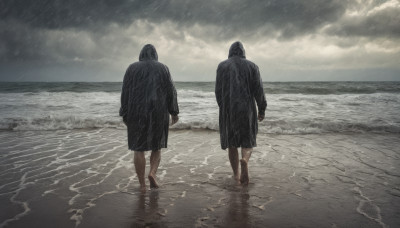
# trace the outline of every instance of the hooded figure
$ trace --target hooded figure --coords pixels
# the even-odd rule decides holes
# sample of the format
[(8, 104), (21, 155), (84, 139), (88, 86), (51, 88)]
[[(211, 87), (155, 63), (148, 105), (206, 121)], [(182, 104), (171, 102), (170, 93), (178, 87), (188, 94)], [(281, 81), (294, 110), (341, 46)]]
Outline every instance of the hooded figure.
[[(256, 136), (258, 132), (258, 126), (257, 119), (261, 121), (264, 117), (267, 104), (264, 93), (261, 77), (257, 65), (250, 61), (246, 60), (244, 46), (239, 42), (235, 42), (230, 47), (228, 59), (220, 63), (217, 70), (215, 93), (219, 108), (219, 125), (221, 149), (229, 148), (229, 156), (234, 173), (234, 178), (239, 181), (238, 163), (239, 164), (237, 147), (241, 147), (243, 159), (240, 161), (242, 166), (242, 176), (239, 178), (241, 183), (248, 184), (247, 164), (252, 148), (256, 146)], [(258, 107), (258, 114), (257, 116), (256, 102)]]
[(236, 42), (231, 45), (229, 52), (229, 58), (219, 64), (217, 71), (216, 85), (215, 92), (219, 108), (219, 119), (220, 139), (222, 150), (231, 147), (240, 147), (251, 148), (256, 146), (256, 135), (258, 131), (256, 101), (258, 108), (258, 114), (264, 117), (267, 104), (264, 93), (260, 74), (257, 65), (250, 61), (246, 60), (244, 47), (240, 42)]
[(167, 147), (169, 124), (169, 113), (173, 116), (177, 116), (179, 112), (177, 101), (177, 94), (170, 75), (168, 67), (158, 61), (158, 56), (155, 47), (150, 44), (146, 44), (142, 49), (139, 57), (139, 61), (130, 65), (127, 70), (124, 77), (121, 98), (121, 106), (119, 114), (123, 119), (128, 129), (128, 146), (130, 150), (138, 151), (159, 150)]

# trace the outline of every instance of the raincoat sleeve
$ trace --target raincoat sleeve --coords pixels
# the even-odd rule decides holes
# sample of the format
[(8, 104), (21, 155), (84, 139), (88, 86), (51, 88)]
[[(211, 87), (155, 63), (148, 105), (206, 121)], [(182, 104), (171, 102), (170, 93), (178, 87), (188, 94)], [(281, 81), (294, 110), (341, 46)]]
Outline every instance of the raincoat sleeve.
[(124, 77), (123, 82), (121, 96), (121, 106), (119, 111), (119, 115), (123, 117), (124, 122), (126, 122), (128, 110), (129, 91), (129, 71), (130, 67), (129, 67), (126, 72)]
[(265, 110), (267, 106), (267, 103), (264, 92), (262, 80), (260, 76), (260, 73), (258, 68), (256, 65), (255, 69), (255, 73), (254, 76), (253, 85), (254, 97), (256, 101), (258, 108), (258, 114), (264, 116), (265, 114)]
[(177, 99), (177, 93), (172, 80), (168, 67), (165, 67), (167, 76), (167, 101), (168, 111), (171, 115), (175, 116), (179, 114), (179, 109)]
[(217, 72), (215, 88), (215, 94), (217, 102), (219, 107), (221, 106), (222, 92), (222, 77), (220, 73), (220, 69), (218, 66)]

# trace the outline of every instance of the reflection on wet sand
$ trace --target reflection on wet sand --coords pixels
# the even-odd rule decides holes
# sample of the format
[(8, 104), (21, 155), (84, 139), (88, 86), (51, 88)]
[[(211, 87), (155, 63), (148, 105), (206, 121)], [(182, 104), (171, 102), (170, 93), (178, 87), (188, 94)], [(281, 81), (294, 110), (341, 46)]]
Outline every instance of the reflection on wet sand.
[(339, 227), (369, 227), (373, 228), (400, 227), (400, 156), (399, 151), (400, 143), (398, 134), (333, 134), (311, 135), (258, 135), (258, 146), (253, 152), (249, 165), (250, 182), (248, 187), (236, 186), (232, 181), (232, 173), (227, 152), (220, 149), (218, 132), (189, 130), (171, 131), (168, 148), (162, 151), (162, 158), (158, 173), (160, 188), (141, 194), (138, 190), (139, 184), (133, 167), (133, 152), (126, 150), (126, 131), (111, 129), (50, 131), (0, 132), (0, 228), (31, 227), (32, 223), (39, 227), (53, 227), (55, 222), (59, 228), (138, 227)]
[(251, 227), (251, 218), (249, 214), (249, 201), (250, 195), (249, 195), (247, 187), (245, 187), (239, 191), (231, 191), (229, 194), (229, 198), (227, 202), (228, 206), (227, 206), (223, 222), (223, 227), (232, 227), (244, 228)]
[(147, 193), (141, 193), (137, 195), (137, 202), (136, 209), (134, 212), (133, 216), (135, 220), (130, 227), (153, 227), (155, 228), (162, 227), (161, 219), (162, 215), (159, 211), (158, 203), (159, 195), (159, 190), (152, 190)]

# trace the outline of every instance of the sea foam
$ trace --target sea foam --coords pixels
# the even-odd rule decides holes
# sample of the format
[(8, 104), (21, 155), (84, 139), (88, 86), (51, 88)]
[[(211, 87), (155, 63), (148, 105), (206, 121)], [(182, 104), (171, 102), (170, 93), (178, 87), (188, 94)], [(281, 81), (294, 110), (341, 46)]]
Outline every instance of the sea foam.
[[(334, 132), (379, 132), (400, 133), (400, 93), (396, 90), (398, 83), (388, 87), (390, 92), (385, 92), (385, 87), (375, 83), (361, 83), (358, 87), (353, 83), (351, 87), (335, 86), (342, 92), (336, 93), (326, 91), (316, 95), (316, 89), (308, 88), (313, 86), (320, 89), (329, 88), (330, 83), (303, 83), (297, 84), (293, 83), (272, 85), (265, 85), (266, 97), (268, 104), (264, 121), (259, 122), (259, 132), (275, 134), (316, 134)], [(126, 129), (119, 115), (120, 97), (119, 85), (113, 85), (112, 90), (108, 89), (107, 84), (95, 87), (96, 89), (90, 90), (86, 84), (82, 88), (77, 85), (67, 85), (64, 91), (62, 85), (57, 85), (54, 93), (46, 83), (43, 88), (37, 85), (33, 90), (26, 86), (23, 93), (16, 90), (0, 90), (0, 130), (49, 130), (107, 128)], [(216, 102), (212, 83), (196, 83), (177, 83), (178, 100), (180, 111), (180, 120), (170, 129), (204, 129), (217, 131), (219, 110)], [(355, 93), (342, 93), (352, 87), (357, 88)], [(299, 93), (294, 93), (293, 85), (296, 85)], [(268, 88), (273, 89), (273, 93), (269, 93)], [(279, 91), (291, 93), (274, 93)], [(313, 91), (307, 94), (308, 89)], [(90, 91), (84, 93), (85, 89)], [(98, 88), (103, 88), (99, 92)]]

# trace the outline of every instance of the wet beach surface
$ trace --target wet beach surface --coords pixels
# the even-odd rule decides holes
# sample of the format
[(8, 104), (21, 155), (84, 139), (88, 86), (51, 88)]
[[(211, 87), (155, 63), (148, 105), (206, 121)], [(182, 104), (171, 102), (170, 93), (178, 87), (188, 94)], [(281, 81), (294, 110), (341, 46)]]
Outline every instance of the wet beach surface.
[[(250, 183), (248, 187), (236, 186), (232, 180), (227, 152), (220, 149), (218, 132), (202, 130), (180, 130), (170, 131), (169, 148), (162, 151), (162, 160), (158, 171), (159, 189), (140, 193), (133, 163), (133, 152), (127, 150), (126, 130), (98, 129), (94, 130), (26, 131), (0, 131), (0, 227), (199, 227), (400, 227), (400, 134), (338, 134), (281, 135), (259, 134), (257, 144), (249, 163)], [(146, 152), (147, 161), (150, 154)]]

